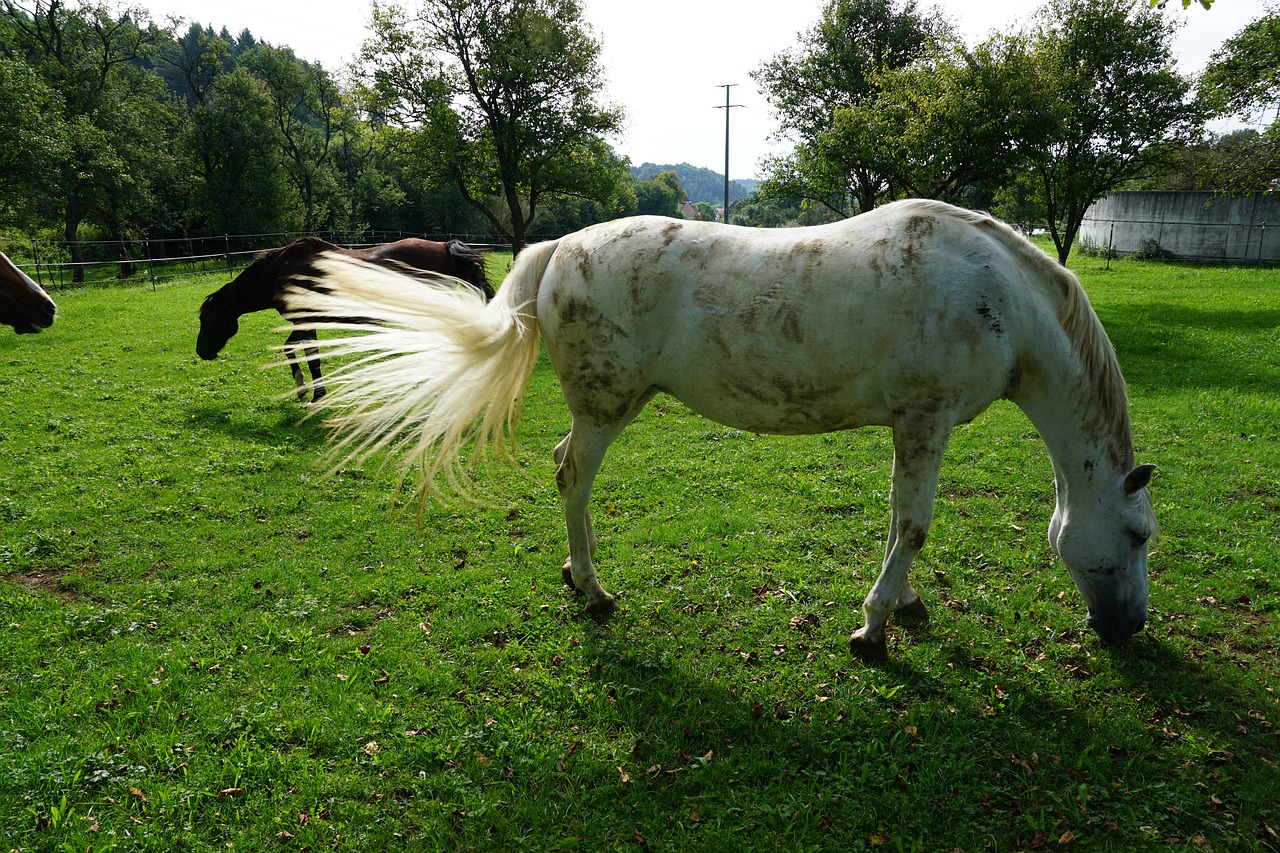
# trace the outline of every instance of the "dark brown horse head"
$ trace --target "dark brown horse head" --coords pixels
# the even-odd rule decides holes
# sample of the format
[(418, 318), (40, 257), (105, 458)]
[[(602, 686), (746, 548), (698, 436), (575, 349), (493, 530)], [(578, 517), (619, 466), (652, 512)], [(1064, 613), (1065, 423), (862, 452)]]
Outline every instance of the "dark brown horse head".
[(56, 306), (47, 294), (6, 256), (0, 252), (0, 323), (12, 326), (17, 334), (34, 333), (49, 327), (54, 321)]
[(196, 346), (197, 353), (201, 359), (208, 360), (214, 359), (232, 336), (238, 331), (238, 315), (229, 308), (226, 292), (228, 286), (205, 297), (199, 312), (200, 326)]

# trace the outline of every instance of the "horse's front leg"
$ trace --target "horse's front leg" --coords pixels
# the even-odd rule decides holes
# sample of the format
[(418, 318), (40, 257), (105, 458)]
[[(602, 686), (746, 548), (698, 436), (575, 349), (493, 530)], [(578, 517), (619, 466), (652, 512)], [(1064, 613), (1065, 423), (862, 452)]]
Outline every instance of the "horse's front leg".
[[(921, 618), (927, 615), (923, 604), (907, 580), (908, 569), (925, 542), (932, 519), (934, 501), (941, 463), (951, 428), (921, 430), (925, 420), (906, 417), (895, 420), (894, 434), (895, 452), (891, 497), (891, 526), (881, 573), (863, 603), (864, 624), (850, 636), (851, 651), (869, 663), (887, 659), (885, 627), (891, 613), (896, 612), (908, 618)], [(901, 428), (896, 424), (910, 424)]]
[(593, 557), (597, 543), (589, 513), (590, 492), (611, 436), (596, 430), (585, 429), (576, 423), (570, 433), (555, 449), (557, 466), (556, 482), (563, 502), (569, 550), (569, 556), (563, 568), (566, 582), (587, 595), (587, 611), (597, 615), (609, 615), (616, 610), (615, 599), (599, 584), (593, 565)]

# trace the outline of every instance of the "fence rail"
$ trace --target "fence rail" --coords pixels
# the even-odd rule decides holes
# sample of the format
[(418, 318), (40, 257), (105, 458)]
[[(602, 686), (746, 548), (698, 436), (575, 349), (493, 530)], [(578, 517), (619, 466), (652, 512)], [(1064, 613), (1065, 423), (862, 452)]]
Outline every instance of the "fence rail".
[(429, 234), (400, 231), (370, 232), (285, 232), (197, 237), (144, 239), (127, 241), (82, 241), (76, 242), (30, 240), (26, 245), (10, 243), (7, 253), (16, 265), (44, 287), (54, 289), (91, 281), (96, 283), (149, 281), (153, 286), (163, 281), (198, 272), (224, 271), (232, 273), (262, 251), (287, 244), (303, 236), (317, 236), (344, 248), (361, 248), (411, 237), (443, 241), (458, 239), (481, 251), (511, 249), (510, 243), (493, 235)]

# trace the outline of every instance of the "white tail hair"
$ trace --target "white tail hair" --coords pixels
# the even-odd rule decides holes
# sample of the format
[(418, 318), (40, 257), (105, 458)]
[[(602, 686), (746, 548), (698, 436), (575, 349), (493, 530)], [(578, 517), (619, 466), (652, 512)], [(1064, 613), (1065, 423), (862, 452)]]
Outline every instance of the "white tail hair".
[[(328, 354), (352, 358), (323, 380), (329, 392), (313, 407), (325, 415), (337, 438), (330, 455), (336, 468), (387, 450), (400, 461), (402, 480), (417, 463), (417, 490), (420, 500), (435, 488), (437, 476), (442, 474), (452, 492), (466, 496), (461, 449), (473, 445), (472, 463), (484, 457), (491, 446), (504, 458), (512, 460), (523, 397), (540, 350), (535, 302), (541, 277), (557, 243), (537, 244), (523, 252), (496, 297), (489, 303), (479, 291), (444, 275), (409, 275), (333, 254), (319, 258), (313, 289), (291, 288), (286, 295), (287, 317), (305, 328), (338, 330), (355, 333), (318, 342)], [(352, 321), (334, 321), (333, 317), (359, 317)]]

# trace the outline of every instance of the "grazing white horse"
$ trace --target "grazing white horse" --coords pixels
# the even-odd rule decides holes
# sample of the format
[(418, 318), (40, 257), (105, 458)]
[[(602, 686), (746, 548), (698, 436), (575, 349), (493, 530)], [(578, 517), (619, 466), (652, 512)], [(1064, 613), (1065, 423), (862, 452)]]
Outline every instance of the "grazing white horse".
[(456, 488), (463, 444), (509, 452), (541, 336), (572, 416), (572, 430), (555, 450), (569, 545), (564, 577), (586, 595), (589, 612), (611, 614), (615, 601), (596, 579), (589, 495), (607, 447), (660, 391), (721, 424), (760, 433), (807, 434), (880, 424), (893, 430), (894, 454), (890, 528), (881, 573), (863, 603), (864, 623), (849, 639), (853, 652), (870, 661), (886, 657), (885, 626), (891, 613), (922, 617), (925, 609), (906, 574), (930, 527), (940, 465), (951, 431), (1003, 397), (1019, 405), (1037, 428), (1053, 461), (1057, 500), (1048, 535), (1088, 606), (1087, 624), (1106, 642), (1123, 640), (1143, 628), (1148, 608), (1147, 543), (1157, 528), (1146, 489), (1154, 466), (1134, 464), (1125, 386), (1111, 344), (1075, 276), (997, 219), (937, 202), (909, 199), (829, 226), (762, 230), (644, 216), (605, 223), (523, 251), (493, 303), (448, 279), (429, 283), (334, 257), (320, 261), (323, 288), (287, 297), (296, 317), (360, 316), (371, 324), (317, 324), (361, 333), (323, 342), (329, 350), (357, 357), (333, 378), (323, 404), (342, 438), (334, 451), (359, 458), (389, 446), (420, 463), (423, 494), (440, 473)]

